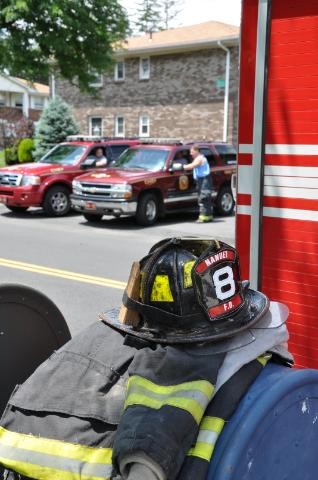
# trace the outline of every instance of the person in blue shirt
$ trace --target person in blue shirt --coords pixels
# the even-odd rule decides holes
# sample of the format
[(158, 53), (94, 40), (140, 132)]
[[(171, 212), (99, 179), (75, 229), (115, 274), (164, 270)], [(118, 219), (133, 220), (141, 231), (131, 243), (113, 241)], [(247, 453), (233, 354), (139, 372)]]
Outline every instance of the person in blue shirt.
[(191, 163), (183, 166), (183, 170), (193, 170), (193, 175), (194, 179), (197, 183), (198, 190), (199, 216), (196, 223), (202, 223), (211, 222), (213, 219), (212, 194), (212, 180), (210, 172), (210, 167), (206, 157), (200, 153), (199, 147), (197, 145), (193, 145), (190, 150), (190, 153), (193, 159)]

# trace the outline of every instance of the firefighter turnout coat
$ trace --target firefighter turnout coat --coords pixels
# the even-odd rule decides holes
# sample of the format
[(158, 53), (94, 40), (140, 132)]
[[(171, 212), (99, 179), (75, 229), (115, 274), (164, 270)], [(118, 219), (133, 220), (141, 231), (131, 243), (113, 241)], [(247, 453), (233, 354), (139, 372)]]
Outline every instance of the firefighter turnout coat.
[[(6, 468), (37, 480), (92, 480), (129, 478), (130, 466), (136, 462), (145, 463), (150, 479), (175, 480), (194, 479), (205, 479), (215, 444), (225, 422), (235, 409), (246, 390), (281, 343), (289, 338), (284, 324), (272, 330), (263, 341), (247, 343), (232, 350), (227, 343), (227, 349), (217, 348), (213, 344), (184, 346), (162, 346), (120, 334), (102, 322), (96, 322), (70, 341), (43, 363), (25, 383), (15, 389), (2, 417), (0, 429), (0, 463)], [(280, 348), (280, 355), (273, 356), (291, 362), (290, 354)], [(234, 368), (230, 356), (236, 359)], [(224, 379), (217, 384), (220, 376)]]

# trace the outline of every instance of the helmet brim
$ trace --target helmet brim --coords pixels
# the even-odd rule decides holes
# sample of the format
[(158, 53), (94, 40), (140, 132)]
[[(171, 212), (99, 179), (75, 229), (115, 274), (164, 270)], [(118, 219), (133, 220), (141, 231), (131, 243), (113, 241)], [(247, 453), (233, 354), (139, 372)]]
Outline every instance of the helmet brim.
[(202, 321), (193, 328), (178, 330), (173, 324), (170, 328), (166, 327), (165, 331), (153, 329), (143, 325), (139, 327), (135, 327), (121, 323), (119, 319), (119, 308), (102, 313), (99, 316), (106, 324), (118, 331), (138, 337), (151, 342), (170, 345), (177, 344), (186, 344), (208, 342), (215, 342), (229, 338), (241, 332), (250, 328), (262, 319), (269, 309), (269, 300), (263, 293), (250, 289), (246, 289), (244, 304), (233, 316), (222, 320), (212, 321), (208, 321), (205, 315), (202, 312)]

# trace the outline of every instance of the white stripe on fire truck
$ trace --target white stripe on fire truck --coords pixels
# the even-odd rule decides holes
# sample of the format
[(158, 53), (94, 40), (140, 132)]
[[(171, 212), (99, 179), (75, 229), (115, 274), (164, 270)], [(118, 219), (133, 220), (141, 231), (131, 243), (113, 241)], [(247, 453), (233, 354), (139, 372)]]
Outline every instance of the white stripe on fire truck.
[(251, 215), (251, 206), (249, 205), (237, 205), (236, 209), (236, 213), (242, 215)]
[[(301, 188), (297, 187), (289, 188), (282, 185), (283, 184), (277, 185), (267, 185), (265, 184), (263, 192), (264, 196), (271, 197), (294, 198), (298, 199), (302, 199), (317, 200), (318, 194), (318, 186), (314, 188), (315, 187), (309, 188)], [(281, 184), (284, 180), (284, 177), (281, 177)], [(265, 180), (266, 183), (266, 177)]]
[[(318, 167), (265, 166), (264, 185), (264, 195), (267, 196), (294, 198), (317, 199), (318, 179)], [(253, 166), (242, 165), (238, 167), (238, 179), (237, 192), (240, 194), (252, 194), (253, 174)]]
[[(263, 207), (263, 217), (281, 218), (295, 220), (314, 221), (318, 221), (318, 211), (308, 210), (293, 209), (283, 208), (267, 207)], [(238, 205), (236, 209), (237, 214), (244, 215), (251, 215), (251, 206), (247, 205)]]
[[(318, 145), (312, 145), (290, 144), (265, 144), (265, 154), (276, 155), (318, 155)], [(254, 154), (254, 148), (253, 144), (239, 144), (239, 153), (244, 154)]]
[(314, 221), (318, 221), (318, 211), (308, 210), (289, 209), (285, 208), (265, 207), (263, 209), (263, 216), (297, 220)]
[(292, 177), (317, 178), (318, 178), (318, 167), (296, 166), (285, 166), (265, 165), (265, 175), (280, 175)]

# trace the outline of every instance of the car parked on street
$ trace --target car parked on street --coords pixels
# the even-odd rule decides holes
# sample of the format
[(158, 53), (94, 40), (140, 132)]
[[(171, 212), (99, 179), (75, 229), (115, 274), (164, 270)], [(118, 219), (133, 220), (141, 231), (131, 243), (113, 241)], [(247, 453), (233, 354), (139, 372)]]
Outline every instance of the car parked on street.
[(100, 139), (82, 136), (72, 136), (69, 140), (57, 145), (38, 161), (31, 163), (8, 166), (0, 168), (0, 202), (13, 212), (24, 212), (30, 207), (43, 207), (45, 213), (50, 216), (59, 216), (66, 215), (71, 207), (70, 196), (72, 188), (72, 180), (86, 169), (93, 170), (95, 160), (94, 153), (98, 148), (102, 148), (109, 162), (113, 161), (127, 148), (140, 142), (135, 139)]
[[(191, 163), (190, 148), (192, 143), (154, 141), (150, 143), (141, 143), (126, 150), (109, 168), (96, 172), (86, 173), (74, 179), (71, 200), (72, 206), (76, 211), (82, 212), (87, 221), (96, 222), (101, 220), (104, 214), (117, 216), (126, 215), (135, 216), (137, 223), (146, 226), (154, 224), (158, 218), (168, 212), (177, 211), (185, 211), (196, 208), (198, 195), (192, 171), (181, 171), (177, 169), (180, 163)], [(206, 156), (209, 162), (213, 181), (213, 196), (215, 212), (221, 215), (230, 215), (234, 207), (234, 201), (231, 189), (231, 177), (236, 168), (236, 151), (232, 145), (220, 142), (196, 142), (202, 154)]]

